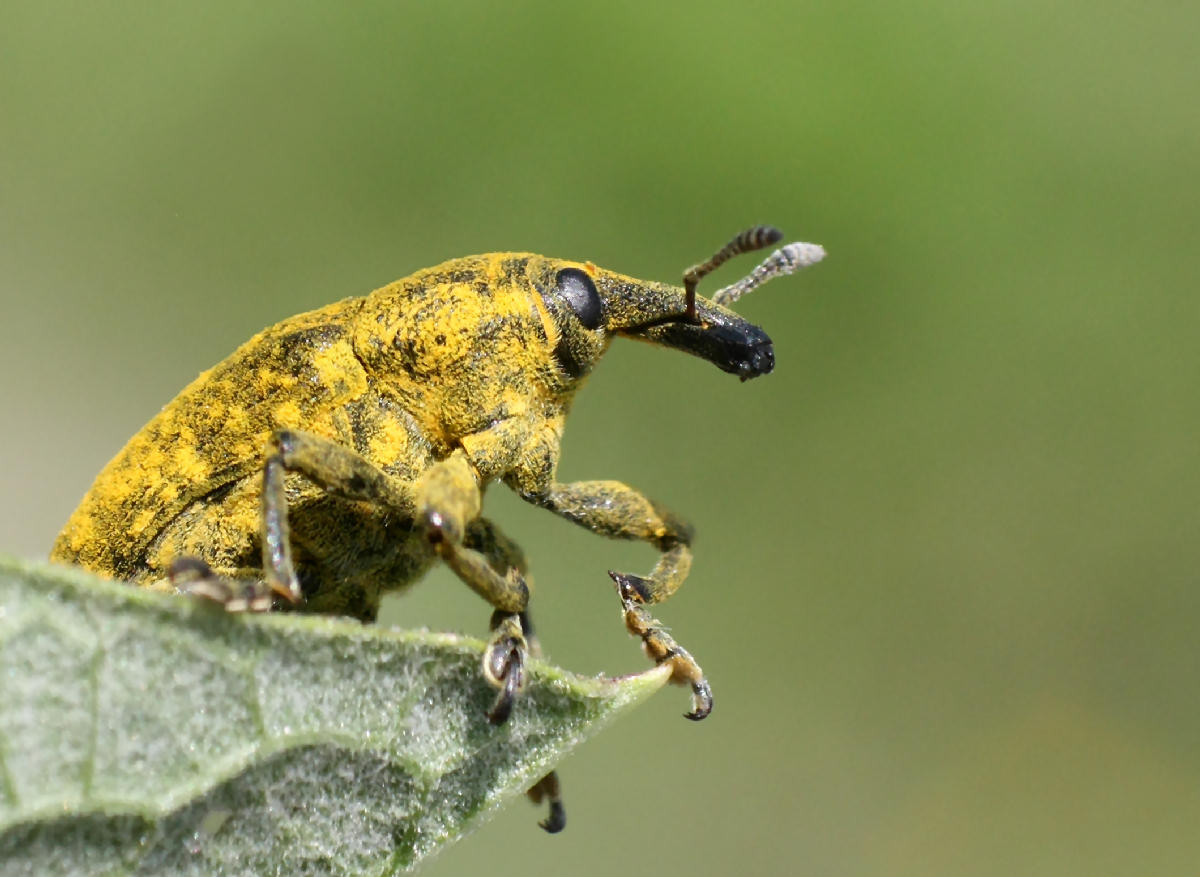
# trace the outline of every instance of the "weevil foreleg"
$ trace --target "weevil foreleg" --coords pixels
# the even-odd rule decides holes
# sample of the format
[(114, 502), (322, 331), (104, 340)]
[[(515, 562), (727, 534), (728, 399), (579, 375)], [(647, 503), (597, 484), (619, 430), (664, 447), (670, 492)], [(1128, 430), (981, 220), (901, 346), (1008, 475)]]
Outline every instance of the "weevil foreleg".
[(661, 505), (647, 498), (635, 489), (616, 481), (582, 481), (570, 483), (553, 483), (539, 496), (531, 497), (532, 501), (595, 533), (613, 538), (645, 541), (657, 547), (661, 553), (652, 572), (647, 577), (611, 572), (614, 579), (636, 592), (641, 603), (655, 603), (665, 601), (679, 588), (690, 570), (692, 558), (690, 546), (693, 535), (692, 528)]
[(660, 623), (643, 608), (636, 590), (624, 582), (618, 574), (610, 573), (616, 584), (622, 603), (624, 621), (630, 633), (642, 639), (645, 652), (656, 664), (668, 663), (672, 670), (671, 682), (688, 685), (692, 688), (693, 709), (684, 717), (697, 721), (706, 717), (712, 711), (713, 699), (711, 688), (698, 664), (688, 651), (678, 644)]
[(657, 663), (671, 663), (673, 681), (692, 687), (694, 709), (685, 716), (697, 720), (706, 717), (713, 706), (711, 689), (698, 664), (641, 605), (665, 601), (679, 588), (690, 569), (692, 557), (690, 546), (693, 535), (691, 527), (666, 509), (625, 484), (614, 481), (591, 481), (538, 484), (538, 474), (548, 471), (543, 469), (515, 470), (509, 481), (522, 497), (594, 532), (607, 537), (645, 541), (657, 547), (661, 553), (653, 571), (646, 577), (609, 571), (622, 599), (626, 624), (630, 631), (641, 638), (648, 656)]

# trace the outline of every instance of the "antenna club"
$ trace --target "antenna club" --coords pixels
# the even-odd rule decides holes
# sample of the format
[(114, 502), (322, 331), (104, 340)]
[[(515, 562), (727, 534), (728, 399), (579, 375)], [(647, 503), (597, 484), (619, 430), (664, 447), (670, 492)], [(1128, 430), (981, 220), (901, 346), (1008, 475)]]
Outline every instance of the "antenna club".
[(746, 294), (776, 277), (788, 275), (819, 262), (825, 257), (826, 253), (821, 245), (804, 242), (793, 242), (775, 250), (750, 273), (739, 281), (719, 290), (713, 295), (712, 300), (718, 304), (725, 306), (731, 305)]
[(808, 267), (822, 261), (826, 255), (826, 250), (818, 244), (803, 242), (793, 242), (779, 249), (786, 260), (795, 264), (796, 268)]

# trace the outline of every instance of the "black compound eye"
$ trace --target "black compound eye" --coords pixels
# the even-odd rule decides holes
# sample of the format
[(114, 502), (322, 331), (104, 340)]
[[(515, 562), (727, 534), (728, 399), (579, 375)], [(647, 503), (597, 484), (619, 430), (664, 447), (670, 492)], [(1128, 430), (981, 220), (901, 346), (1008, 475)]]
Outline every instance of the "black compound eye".
[(560, 271), (557, 276), (555, 294), (568, 305), (584, 327), (590, 330), (598, 328), (602, 321), (602, 308), (598, 293), (592, 280), (584, 271), (574, 268), (568, 268)]

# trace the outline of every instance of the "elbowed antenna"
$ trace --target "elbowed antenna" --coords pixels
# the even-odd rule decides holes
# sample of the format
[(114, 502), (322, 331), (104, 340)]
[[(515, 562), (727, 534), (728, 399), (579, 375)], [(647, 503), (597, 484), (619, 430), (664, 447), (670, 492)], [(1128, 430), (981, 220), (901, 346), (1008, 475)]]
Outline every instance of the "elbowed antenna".
[(811, 266), (822, 260), (826, 254), (824, 248), (817, 244), (802, 242), (793, 242), (775, 250), (748, 275), (735, 283), (718, 290), (712, 297), (713, 302), (723, 306), (730, 306), (746, 294), (776, 277), (789, 275), (800, 269)]
[(783, 234), (779, 229), (768, 225), (757, 225), (742, 232), (706, 261), (692, 266), (684, 272), (683, 279), (686, 297), (686, 308), (683, 316), (685, 320), (693, 323), (698, 321), (695, 300), (695, 291), (699, 281), (733, 256), (763, 248), (782, 240)]

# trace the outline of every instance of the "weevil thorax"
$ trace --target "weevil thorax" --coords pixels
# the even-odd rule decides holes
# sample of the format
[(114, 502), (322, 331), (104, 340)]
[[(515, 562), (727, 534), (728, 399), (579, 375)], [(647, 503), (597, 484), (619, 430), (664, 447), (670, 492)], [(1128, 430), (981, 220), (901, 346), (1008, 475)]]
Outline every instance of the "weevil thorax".
[(463, 438), (509, 418), (527, 416), (560, 423), (575, 393), (611, 340), (603, 320), (603, 309), (592, 278), (599, 269), (586, 263), (568, 262), (526, 253), (494, 253), (451, 260), (380, 288), (366, 298), (354, 331), (354, 348), (382, 393), (388, 394), (416, 419), (429, 439), (442, 450), (448, 450)]

